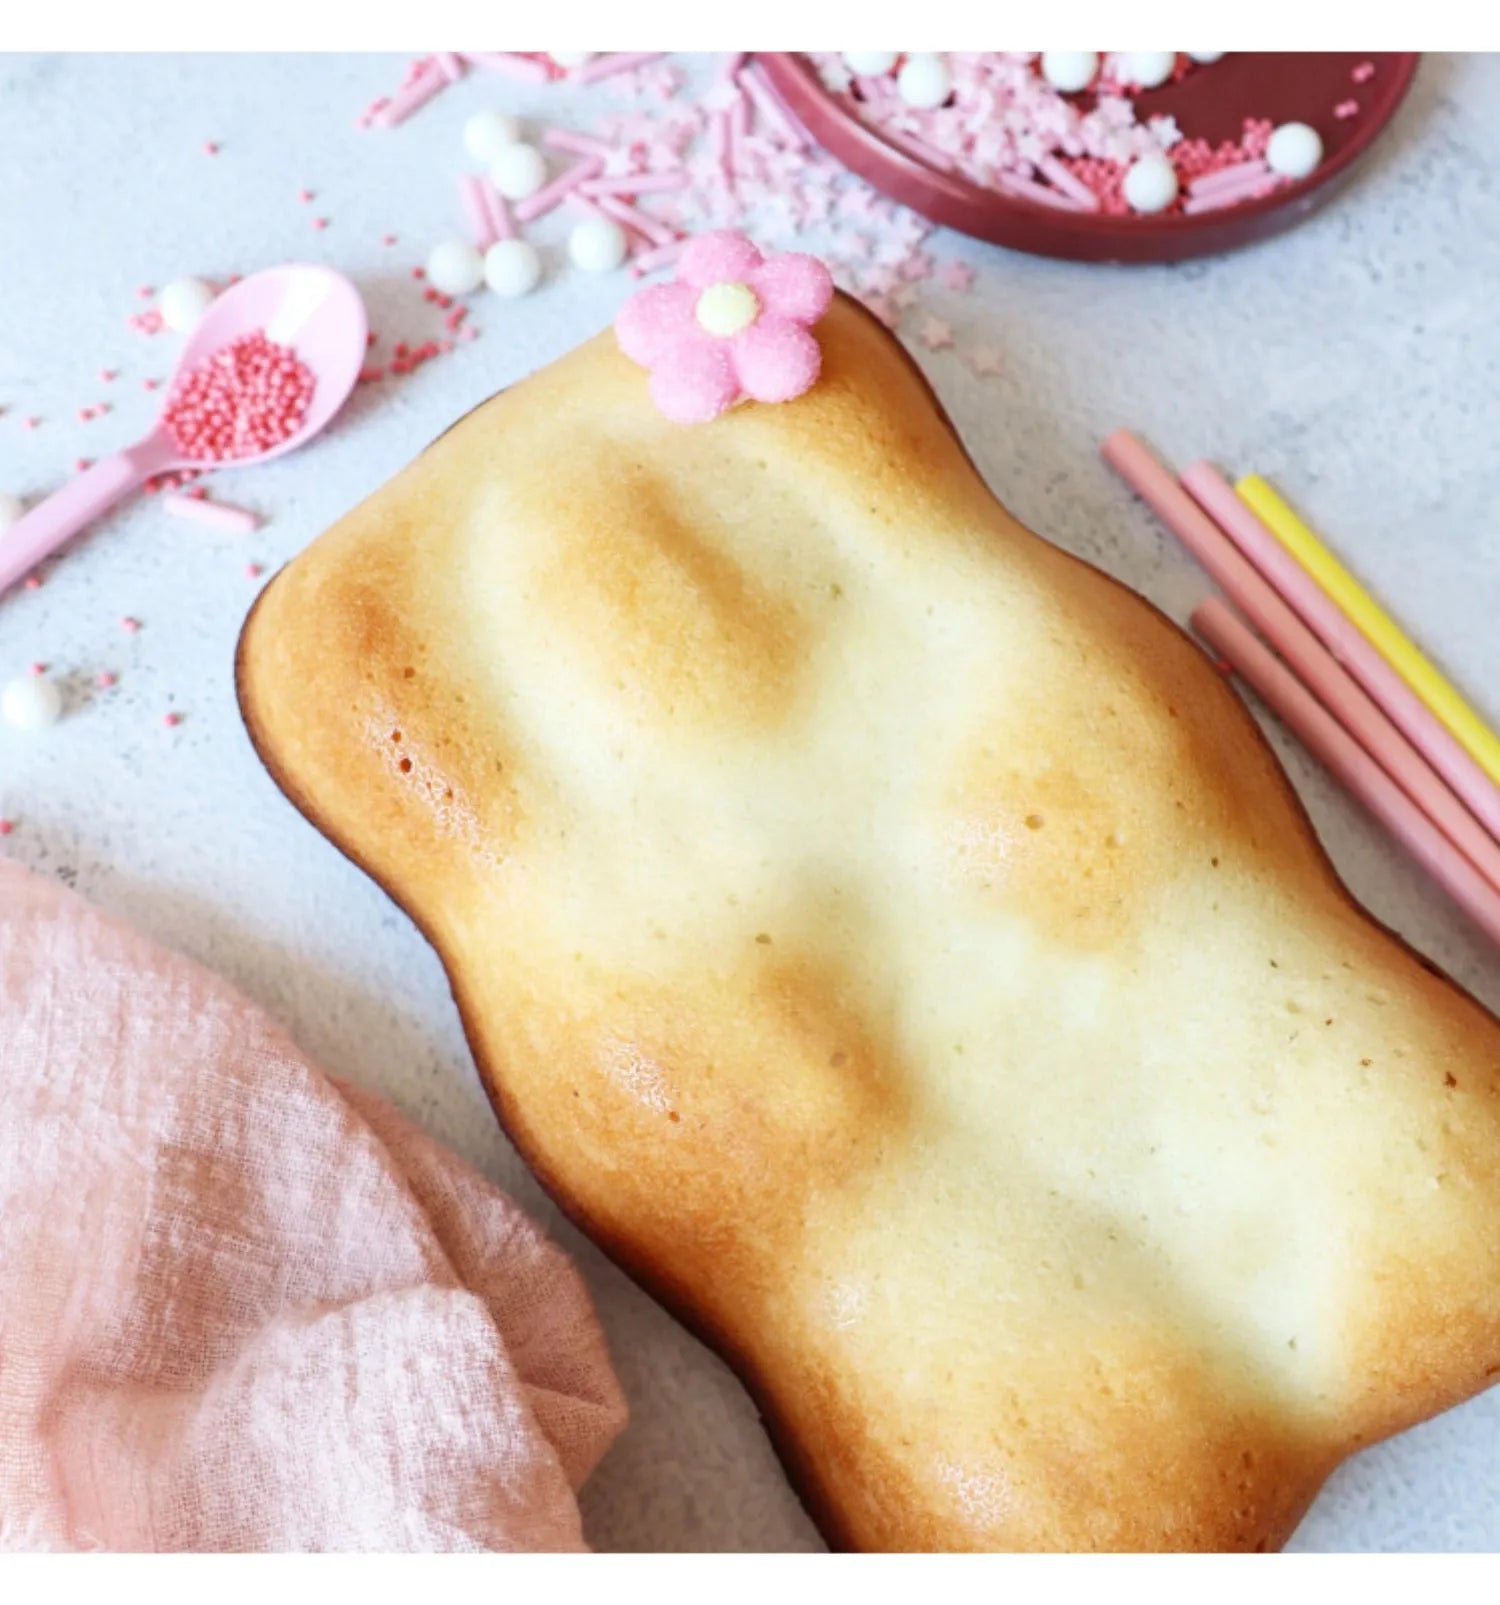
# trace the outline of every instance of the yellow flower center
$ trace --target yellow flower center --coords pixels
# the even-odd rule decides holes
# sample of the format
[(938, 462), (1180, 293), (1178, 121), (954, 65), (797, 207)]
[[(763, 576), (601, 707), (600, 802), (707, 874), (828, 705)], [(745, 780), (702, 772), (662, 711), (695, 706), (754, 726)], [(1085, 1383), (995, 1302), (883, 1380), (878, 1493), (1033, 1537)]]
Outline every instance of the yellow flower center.
[(761, 309), (759, 301), (748, 285), (738, 282), (723, 282), (711, 286), (702, 292), (696, 304), (696, 318), (701, 327), (712, 335), (726, 338), (737, 334), (754, 323)]

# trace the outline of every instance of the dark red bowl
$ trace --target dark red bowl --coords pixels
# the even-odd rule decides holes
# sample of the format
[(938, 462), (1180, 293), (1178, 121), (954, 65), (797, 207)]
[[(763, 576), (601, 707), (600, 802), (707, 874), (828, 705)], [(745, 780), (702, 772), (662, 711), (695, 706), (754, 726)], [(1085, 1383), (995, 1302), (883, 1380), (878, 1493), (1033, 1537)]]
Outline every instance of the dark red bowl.
[[(1228, 251), (1287, 229), (1334, 196), (1397, 110), (1415, 77), (1419, 53), (1244, 53), (1233, 53), (1177, 82), (1134, 96), (1144, 115), (1172, 114), (1185, 134), (1217, 141), (1239, 138), (1245, 116), (1310, 123), (1324, 143), (1325, 159), (1310, 178), (1218, 212), (1123, 217), (1067, 212), (1002, 195), (935, 168), (889, 143), (830, 94), (805, 56), (789, 53), (762, 53), (759, 59), (785, 101), (827, 151), (883, 192), (931, 220), (973, 236), (1034, 254), (1087, 261), (1158, 262)], [(1370, 81), (1355, 86), (1350, 73), (1363, 61), (1376, 67)], [(1360, 104), (1357, 116), (1334, 118), (1333, 107), (1351, 98)]]

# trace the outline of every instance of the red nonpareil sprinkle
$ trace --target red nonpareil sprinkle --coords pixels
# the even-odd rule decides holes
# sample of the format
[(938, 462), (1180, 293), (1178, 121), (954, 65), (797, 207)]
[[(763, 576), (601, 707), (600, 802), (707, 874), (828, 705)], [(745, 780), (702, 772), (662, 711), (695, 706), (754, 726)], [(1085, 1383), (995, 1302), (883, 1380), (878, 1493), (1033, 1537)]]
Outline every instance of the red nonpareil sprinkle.
[(259, 578), (264, 572), (263, 566), (257, 563), (251, 563), (246, 565), (245, 572), (246, 577), (253, 580)]
[(40, 416), (29, 416), (23, 420), (23, 426), (26, 430), (31, 431), (39, 428), (43, 420)]
[(282, 444), (297, 433), (306, 417), (317, 384), (312, 373), (291, 348), (274, 343), (259, 329), (239, 338), (184, 374), (163, 412), (163, 422), (180, 450), (189, 457), (209, 461), (224, 461), (257, 455)]
[(40, 589), (43, 583), (42, 578), (36, 574), (32, 574), (27, 576), (23, 583), (23, 588), (27, 590), (34, 591)]
[(392, 233), (388, 233), (382, 237), (382, 244), (387, 247), (394, 246), (398, 241), (398, 236)]
[(140, 622), (132, 616), (123, 616), (120, 621), (121, 627), (126, 633), (133, 634), (138, 633), (141, 628)]
[(48, 665), (44, 662), (37, 661), (32, 663), (30, 667), (30, 673), (34, 676), (40, 676), (46, 673)]
[(304, 188), (299, 193), (299, 200), (304, 204), (310, 204), (315, 197), (315, 192), (310, 189)]
[(320, 216), (313, 219), (312, 225), (315, 231), (322, 231), (327, 229), (329, 225), (329, 218)]
[(96, 685), (102, 689), (110, 689), (118, 684), (118, 676), (110, 671), (100, 671), (96, 677)]
[(424, 267), (418, 266), (414, 266), (411, 270), (411, 277), (418, 280), (424, 280), (426, 276)]
[(84, 422), (91, 421), (95, 415), (95, 410), (91, 407), (84, 407), (79, 409), (77, 416), (80, 422)]
[(106, 383), (112, 383), (118, 376), (118, 370), (104, 368), (100, 370), (99, 377), (100, 381)]
[(205, 140), (202, 146), (203, 153), (208, 156), (212, 157), (217, 155), (221, 148), (217, 142)]
[(155, 287), (151, 285), (141, 285), (137, 290), (137, 295), (139, 299), (148, 300), (154, 297), (156, 293)]
[(183, 715), (175, 710), (166, 713), (163, 717), (163, 724), (168, 728), (175, 728), (181, 724), (183, 719)]
[(8, 836), (14, 831), (14, 823), (11, 819), (4, 817), (0, 817), (0, 837)]
[(75, 460), (75, 472), (82, 473), (86, 471), (92, 464), (94, 459), (86, 457), (80, 457)]

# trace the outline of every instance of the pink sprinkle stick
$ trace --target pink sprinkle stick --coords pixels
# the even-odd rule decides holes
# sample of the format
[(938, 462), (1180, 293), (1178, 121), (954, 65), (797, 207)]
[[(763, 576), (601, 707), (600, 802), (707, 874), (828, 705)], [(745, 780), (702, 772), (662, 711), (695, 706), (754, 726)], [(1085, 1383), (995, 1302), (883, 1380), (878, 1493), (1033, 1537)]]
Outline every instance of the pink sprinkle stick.
[(436, 95), (449, 82), (432, 62), (424, 62), (419, 70), (387, 103), (371, 120), (383, 128), (394, 128)]
[(1400, 675), (1341, 610), (1211, 464), (1198, 461), (1182, 474), (1182, 485), (1320, 639), (1495, 837), (1500, 840), (1500, 790), (1461, 744), (1438, 721)]
[(1323, 703), (1420, 808), (1466, 852), (1500, 894), (1500, 848), (1389, 719), (1273, 587), (1139, 439), (1124, 430), (1116, 430), (1103, 443), (1104, 460), (1140, 495)]
[(1052, 155), (1045, 155), (1037, 164), (1037, 169), (1056, 190), (1076, 201), (1087, 210), (1098, 211), (1100, 204), (1097, 194), (1062, 162)]
[(599, 197), (597, 203), (601, 211), (638, 234), (653, 247), (660, 247), (672, 243), (677, 237), (675, 231), (668, 225), (642, 212), (616, 196), (606, 195)]
[(736, 81), (753, 102), (763, 121), (788, 145), (796, 151), (805, 151), (808, 145), (807, 137), (794, 117), (785, 106), (757, 62), (736, 76)]
[(1188, 195), (1195, 196), (1204, 194), (1224, 186), (1232, 186), (1252, 175), (1266, 177), (1270, 170), (1262, 159), (1252, 159), (1218, 169), (1194, 180), (1188, 187)]
[(481, 176), (479, 183), (479, 196), (487, 214), (494, 241), (516, 237), (516, 228), (508, 205), (488, 176)]
[(451, 52), (436, 52), (434, 56), (435, 65), (448, 83), (456, 82), (463, 76), (466, 69), (460, 56)]
[(1336, 119), (1346, 120), (1358, 115), (1360, 108), (1359, 102), (1351, 98), (1340, 102), (1333, 108), (1333, 114)]
[(534, 57), (512, 52), (467, 52), (467, 60), (474, 65), (521, 81), (534, 82), (549, 82), (552, 74), (546, 63)]
[(494, 227), (482, 190), (480, 175), (466, 172), (459, 177), (460, 202), (470, 234), (477, 249), (482, 252), (487, 250), (496, 238)]
[(601, 57), (583, 67), (576, 75), (576, 81), (581, 84), (590, 84), (612, 76), (633, 70), (648, 63), (661, 59), (667, 52), (648, 53), (616, 53)]
[(578, 184), (578, 193), (592, 197), (612, 195), (632, 197), (648, 193), (679, 190), (688, 186), (691, 180), (685, 170), (614, 175), (590, 179)]
[(613, 154), (614, 148), (602, 140), (570, 130), (558, 128), (549, 128), (542, 135), (541, 142), (545, 147), (575, 154), (606, 158)]
[(729, 55), (716, 74), (714, 82), (720, 84), (734, 80), (740, 69), (747, 59), (747, 52), (737, 52)]
[(1190, 215), (1229, 207), (1271, 192), (1276, 186), (1276, 180), (1269, 170), (1263, 173), (1246, 175), (1235, 183), (1225, 183), (1206, 190), (1192, 192), (1183, 200), (1183, 212)]
[(1197, 633), (1243, 677), (1306, 747), (1371, 813), (1492, 940), (1500, 944), (1500, 895), (1368, 752), (1222, 601), (1210, 600), (1193, 612), (1192, 623)]
[(174, 515), (198, 522), (229, 534), (249, 534), (259, 528), (261, 521), (255, 513), (229, 504), (210, 501), (205, 498), (169, 492), (161, 496), (161, 505)]
[(632, 275), (638, 277), (670, 264), (680, 255), (688, 243), (685, 238), (643, 253), (634, 259), (631, 266)]
[(588, 157), (579, 161), (557, 178), (529, 197), (517, 203), (514, 209), (514, 218), (521, 223), (527, 223), (553, 210), (581, 183), (598, 175), (603, 169), (603, 159), (596, 157)]
[(607, 218), (607, 214), (598, 202), (584, 196), (575, 188), (565, 198), (566, 205), (574, 211), (586, 217), (599, 218)]
[(1088, 209), (1097, 209), (1097, 198), (1094, 208), (1086, 208), (1070, 196), (1057, 190), (1011, 174), (1000, 172), (995, 175), (995, 187), (1005, 194), (1021, 199), (1030, 200), (1047, 207), (1076, 212)]

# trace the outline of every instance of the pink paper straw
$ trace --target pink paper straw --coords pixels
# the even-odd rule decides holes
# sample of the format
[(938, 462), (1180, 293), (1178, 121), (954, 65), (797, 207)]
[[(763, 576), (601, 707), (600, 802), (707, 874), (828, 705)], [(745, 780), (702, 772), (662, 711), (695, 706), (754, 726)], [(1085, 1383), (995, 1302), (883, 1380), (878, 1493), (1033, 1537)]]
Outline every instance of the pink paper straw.
[(598, 175), (602, 170), (604, 163), (602, 158), (591, 156), (579, 161), (557, 178), (534, 194), (515, 205), (513, 215), (518, 223), (528, 223), (553, 210), (582, 182)]
[(1097, 195), (1063, 163), (1054, 156), (1046, 155), (1037, 164), (1038, 170), (1056, 190), (1076, 201), (1087, 210), (1099, 211), (1100, 203)]
[(384, 128), (394, 128), (424, 105), (446, 86), (447, 80), (431, 61), (421, 63), (421, 70), (389, 99), (381, 110), (372, 117), (371, 121)]
[(1236, 546), (1321, 640), (1335, 659), (1348, 670), (1496, 839), (1500, 839), (1500, 789), (1432, 713), (1399, 674), (1210, 463), (1198, 461), (1184, 472), (1181, 483), (1201, 507), (1218, 523)]
[(588, 180), (578, 185), (578, 193), (592, 197), (611, 195), (622, 196), (636, 196), (649, 193), (678, 190), (688, 186), (690, 178), (684, 170), (606, 176)]
[(476, 247), (481, 251), (486, 251), (496, 238), (493, 223), (486, 205), (479, 176), (474, 174), (462, 174), (459, 179), (460, 201), (471, 237)]
[(1192, 613), (1193, 628), (1255, 691), (1306, 747), (1374, 816), (1493, 942), (1500, 943), (1500, 895), (1411, 801), (1376, 762), (1224, 603), (1211, 599)]
[(160, 498), (160, 505), (173, 514), (231, 534), (250, 534), (260, 527), (261, 519), (252, 512), (232, 505), (184, 495), (177, 492), (166, 492)]
[(466, 57), (470, 63), (521, 81), (534, 82), (548, 82), (551, 78), (551, 71), (545, 63), (535, 58), (517, 53), (503, 52), (466, 52)]
[(676, 234), (670, 227), (635, 208), (616, 196), (606, 195), (598, 197), (597, 204), (602, 211), (639, 235), (651, 246), (658, 247), (671, 243), (675, 240)]
[(740, 73), (735, 80), (753, 102), (764, 123), (781, 137), (782, 141), (793, 149), (799, 151), (806, 150), (808, 141), (802, 129), (765, 77), (759, 64), (755, 63)]
[(673, 262), (681, 253), (688, 242), (685, 238), (644, 253), (634, 259), (631, 268), (632, 275), (639, 277)]
[(1211, 519), (1135, 436), (1119, 429), (1106, 438), (1102, 450), (1105, 459), (1146, 502), (1344, 727), (1500, 892), (1500, 847), (1386, 716)]
[(1188, 185), (1188, 194), (1192, 196), (1208, 193), (1224, 185), (1234, 185), (1252, 175), (1269, 176), (1270, 170), (1263, 159), (1254, 158), (1205, 174)]
[(630, 71), (662, 58), (667, 52), (648, 53), (618, 53), (599, 58), (583, 67), (576, 75), (576, 81), (582, 84), (590, 84), (611, 76)]
[(606, 158), (614, 154), (614, 148), (603, 140), (567, 129), (549, 128), (542, 134), (541, 143), (548, 148), (576, 154)]

